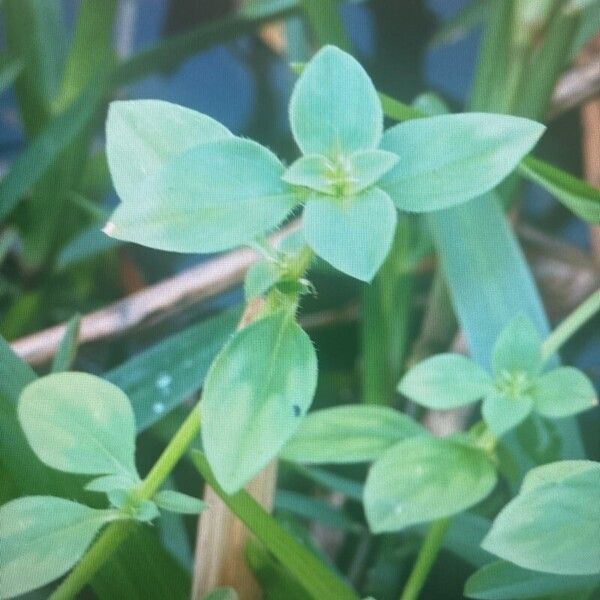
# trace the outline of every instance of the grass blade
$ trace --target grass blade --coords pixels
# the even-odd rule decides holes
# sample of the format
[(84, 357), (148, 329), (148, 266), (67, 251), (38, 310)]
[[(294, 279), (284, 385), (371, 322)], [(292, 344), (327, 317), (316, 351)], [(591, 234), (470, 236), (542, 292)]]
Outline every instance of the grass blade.
[(290, 573), (315, 600), (329, 598), (339, 600), (358, 600), (357, 596), (344, 582), (331, 572), (308, 550), (300, 544), (275, 521), (246, 491), (242, 490), (231, 496), (227, 495), (218, 485), (203, 454), (197, 451), (192, 451), (192, 459), (196, 467), (205, 480), (215, 491), (229, 508), (248, 528), (278, 559)]
[(520, 165), (520, 171), (525, 177), (544, 188), (565, 206), (581, 218), (591, 223), (600, 224), (600, 190), (591, 186), (584, 181), (562, 170), (532, 156), (527, 156)]
[(78, 339), (81, 316), (76, 313), (68, 322), (64, 335), (61, 341), (57, 352), (54, 357), (51, 371), (55, 373), (69, 370), (74, 362), (78, 346)]

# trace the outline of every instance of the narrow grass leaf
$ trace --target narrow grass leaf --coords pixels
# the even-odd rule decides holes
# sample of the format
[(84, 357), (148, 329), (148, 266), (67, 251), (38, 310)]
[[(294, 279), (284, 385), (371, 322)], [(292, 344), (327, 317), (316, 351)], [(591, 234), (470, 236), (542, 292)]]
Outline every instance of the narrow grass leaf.
[(213, 488), (229, 508), (267, 548), (282, 564), (303, 588), (316, 600), (331, 598), (338, 600), (358, 600), (358, 596), (353, 592), (349, 586), (330, 571), (307, 549), (297, 541), (287, 532), (243, 489), (234, 495), (227, 495), (218, 484), (204, 455), (197, 451), (192, 451), (192, 460), (205, 481)]
[(69, 321), (62, 339), (53, 360), (51, 371), (55, 373), (69, 370), (74, 362), (78, 346), (79, 329), (81, 318), (79, 314), (75, 314)]
[(596, 224), (600, 223), (600, 191), (582, 180), (546, 162), (539, 160), (532, 156), (527, 156), (520, 165), (520, 172), (528, 179), (544, 188), (566, 207), (585, 221)]

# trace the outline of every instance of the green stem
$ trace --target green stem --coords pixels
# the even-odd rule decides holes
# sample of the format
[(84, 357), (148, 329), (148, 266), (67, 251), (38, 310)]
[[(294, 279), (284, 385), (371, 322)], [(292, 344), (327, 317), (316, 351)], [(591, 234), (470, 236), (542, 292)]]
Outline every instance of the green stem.
[[(130, 521), (119, 521), (112, 524), (105, 529), (81, 560), (49, 598), (49, 600), (71, 600), (85, 586), (108, 560), (125, 539), (134, 531), (135, 524)], [(142, 500), (151, 499), (158, 490), (200, 431), (200, 414), (197, 405), (191, 412), (178, 430), (139, 487), (137, 491), (138, 498)]]
[(417, 600), (424, 584), (441, 548), (443, 540), (450, 523), (450, 519), (442, 519), (432, 523), (429, 527), (428, 531), (421, 547), (416, 561), (401, 595), (399, 600)]
[(563, 344), (579, 329), (600, 310), (600, 290), (597, 290), (581, 304), (567, 317), (562, 321), (546, 339), (542, 345), (542, 357), (544, 361), (549, 358), (558, 351)]

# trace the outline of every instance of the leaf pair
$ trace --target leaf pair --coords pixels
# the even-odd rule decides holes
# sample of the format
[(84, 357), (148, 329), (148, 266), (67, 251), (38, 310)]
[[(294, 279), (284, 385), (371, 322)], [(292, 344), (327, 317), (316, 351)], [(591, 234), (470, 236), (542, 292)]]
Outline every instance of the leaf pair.
[(533, 146), (545, 128), (523, 118), (484, 114), (449, 115), (400, 124), (383, 133), (383, 115), (380, 100), (368, 75), (355, 59), (335, 47), (326, 46), (305, 67), (293, 91), (289, 109), (291, 130), (303, 155), (286, 170), (270, 151), (252, 141), (234, 137), (225, 127), (205, 115), (161, 101), (116, 102), (111, 105), (107, 125), (107, 155), (114, 183), (122, 202), (105, 230), (114, 237), (161, 249), (182, 252), (214, 252), (247, 243), (278, 226), (298, 203), (305, 203), (302, 233), (313, 250), (337, 269), (364, 281), (370, 281), (390, 250), (396, 224), (396, 208), (422, 213), (467, 201), (496, 186)]
[(375, 406), (344, 406), (314, 412), (308, 415), (296, 434), (286, 445), (280, 456), (285, 459), (305, 463), (343, 463), (375, 461), (369, 471), (363, 495), (366, 517), (373, 532), (395, 531), (410, 526), (455, 514), (475, 504), (489, 494), (496, 482), (496, 472), (493, 464), (483, 451), (470, 443), (470, 439), (459, 435), (446, 439), (435, 438), (409, 417), (390, 408)]
[(419, 404), (433, 409), (444, 410), (466, 405), (483, 398), (482, 414), (485, 421), (495, 435), (501, 436), (521, 423), (533, 410), (548, 418), (559, 418), (572, 415), (592, 407), (597, 403), (594, 386), (581, 371), (571, 367), (561, 367), (542, 373), (541, 342), (534, 325), (525, 317), (517, 317), (501, 332), (494, 346), (492, 359), (493, 375), (488, 373), (468, 358), (455, 354), (441, 354), (425, 360), (412, 369), (399, 384), (399, 391)]
[(112, 507), (100, 511), (66, 499), (49, 496), (33, 496), (16, 499), (0, 507), (0, 597), (10, 597), (46, 584), (68, 571), (82, 556), (98, 532), (106, 523), (119, 519), (150, 521), (158, 516), (158, 507), (174, 512), (197, 513), (205, 508), (201, 501), (171, 490), (160, 491), (151, 499), (139, 497), (136, 490), (141, 482), (135, 466), (135, 425), (133, 412), (128, 398), (119, 388), (100, 378), (84, 373), (62, 372), (37, 379), (24, 388), (18, 403), (18, 417), (28, 442), (38, 458), (48, 466), (65, 472), (96, 476), (87, 486), (87, 490), (105, 493)]

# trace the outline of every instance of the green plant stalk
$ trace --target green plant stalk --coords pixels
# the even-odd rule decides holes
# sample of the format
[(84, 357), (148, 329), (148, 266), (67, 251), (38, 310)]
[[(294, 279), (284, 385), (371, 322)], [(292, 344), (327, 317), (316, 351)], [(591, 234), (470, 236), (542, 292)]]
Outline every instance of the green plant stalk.
[(426, 536), (420, 549), (414, 566), (400, 597), (400, 600), (417, 600), (424, 584), (441, 548), (444, 537), (450, 525), (450, 519), (441, 519), (432, 523), (429, 527)]
[(565, 342), (600, 310), (600, 290), (597, 291), (591, 295), (557, 326), (542, 344), (542, 357), (545, 362), (556, 353)]
[[(48, 600), (71, 600), (81, 590), (108, 560), (116, 550), (135, 529), (135, 523), (119, 521), (108, 526), (91, 546), (82, 559), (50, 596)], [(136, 495), (139, 500), (148, 500), (153, 497), (197, 436), (200, 430), (200, 412), (196, 404), (136, 491)]]

